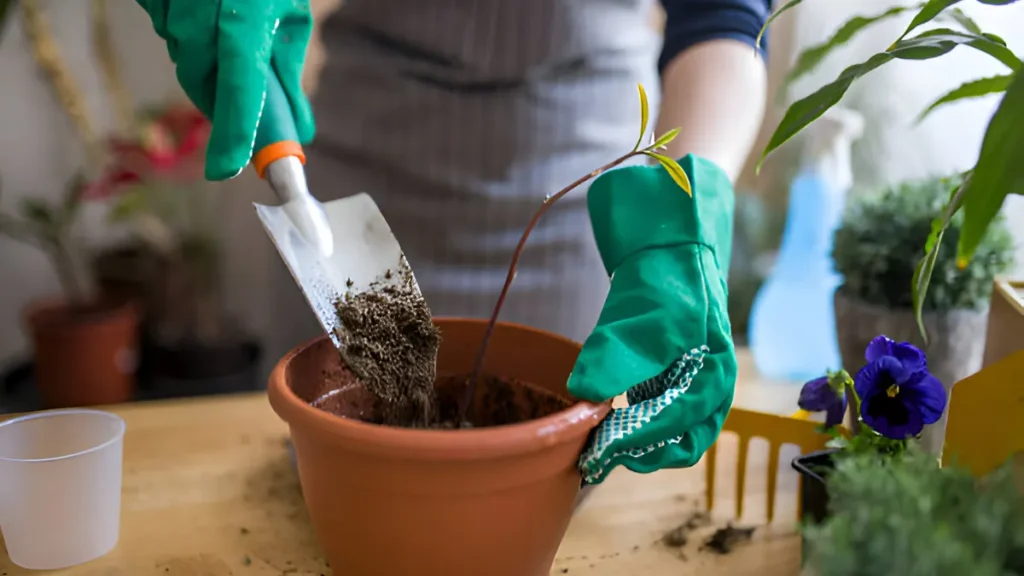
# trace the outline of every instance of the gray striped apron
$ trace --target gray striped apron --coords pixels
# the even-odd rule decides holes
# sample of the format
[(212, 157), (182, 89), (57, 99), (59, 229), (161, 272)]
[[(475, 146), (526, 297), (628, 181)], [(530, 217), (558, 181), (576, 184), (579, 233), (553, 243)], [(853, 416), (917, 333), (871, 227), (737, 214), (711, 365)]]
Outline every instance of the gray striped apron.
[[(314, 104), (319, 134), (307, 153), (307, 172), (312, 192), (324, 201), (364, 191), (374, 198), (401, 244), (435, 316), (487, 317), (493, 308), (520, 234), (544, 197), (624, 153), (637, 141), (639, 125), (638, 83), (644, 83), (656, 111), (659, 89), (656, 67), (660, 38), (649, 24), (651, 0), (347, 0), (321, 29), (326, 58)], [(608, 289), (608, 280), (594, 243), (587, 213), (584, 187), (553, 206), (535, 229), (520, 262), (518, 274), (500, 319), (547, 329), (581, 342), (594, 327)], [(282, 334), (292, 345), (321, 332), (310, 313), (281, 322)], [(285, 271), (277, 295), (290, 311), (305, 305)]]

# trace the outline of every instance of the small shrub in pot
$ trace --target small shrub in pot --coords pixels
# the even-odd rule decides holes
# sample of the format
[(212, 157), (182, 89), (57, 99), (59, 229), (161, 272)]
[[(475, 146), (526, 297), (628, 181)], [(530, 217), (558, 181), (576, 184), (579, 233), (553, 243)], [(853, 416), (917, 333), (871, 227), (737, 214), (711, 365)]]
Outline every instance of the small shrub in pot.
[[(998, 218), (988, 230), (975, 255), (962, 270), (958, 268), (955, 249), (963, 218), (960, 214), (954, 216), (945, 233), (951, 240), (939, 246), (928, 292), (923, 303), (923, 319), (929, 338), (926, 344), (915, 319), (911, 286), (916, 264), (921, 256), (921, 249), (951, 192), (959, 187), (959, 178), (929, 178), (905, 183), (856, 198), (851, 202), (835, 235), (833, 258), (843, 281), (835, 296), (836, 327), (844, 369), (853, 374), (864, 365), (863, 351), (876, 335), (885, 334), (896, 340), (911, 342), (927, 352), (932, 361), (929, 369), (949, 387), (980, 369), (985, 339), (987, 310), (994, 278), (1011, 266), (1013, 252), (1012, 239), (1004, 221)], [(927, 450), (938, 452), (946, 424), (943, 419), (931, 430)]]

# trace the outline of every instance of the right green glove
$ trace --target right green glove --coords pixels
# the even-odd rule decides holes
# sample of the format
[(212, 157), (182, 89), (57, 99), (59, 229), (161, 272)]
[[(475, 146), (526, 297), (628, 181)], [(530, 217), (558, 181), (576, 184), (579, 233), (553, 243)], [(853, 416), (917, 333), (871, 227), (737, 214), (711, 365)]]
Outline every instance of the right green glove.
[(206, 155), (205, 177), (210, 180), (222, 180), (236, 176), (246, 167), (252, 156), (255, 136), (264, 105), (268, 75), (275, 72), (288, 98), (301, 144), (309, 144), (315, 133), (312, 111), (301, 85), (302, 73), (313, 24), (308, 0), (136, 0), (150, 15), (157, 34), (166, 41), (170, 57), (175, 64), (178, 81), (189, 98), (213, 124)]

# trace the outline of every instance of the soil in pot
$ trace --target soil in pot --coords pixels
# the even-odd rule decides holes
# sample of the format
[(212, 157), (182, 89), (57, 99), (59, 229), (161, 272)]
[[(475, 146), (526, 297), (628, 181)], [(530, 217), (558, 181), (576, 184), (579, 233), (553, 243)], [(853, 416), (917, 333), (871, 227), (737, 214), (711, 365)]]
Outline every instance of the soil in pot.
[(121, 403), (131, 400), (135, 389), (135, 373), (137, 358), (139, 313), (136, 305), (124, 302), (100, 302), (87, 305), (73, 306), (60, 301), (48, 301), (30, 307), (25, 314), (25, 321), (33, 340), (35, 361), (34, 378), (46, 407), (53, 408)]

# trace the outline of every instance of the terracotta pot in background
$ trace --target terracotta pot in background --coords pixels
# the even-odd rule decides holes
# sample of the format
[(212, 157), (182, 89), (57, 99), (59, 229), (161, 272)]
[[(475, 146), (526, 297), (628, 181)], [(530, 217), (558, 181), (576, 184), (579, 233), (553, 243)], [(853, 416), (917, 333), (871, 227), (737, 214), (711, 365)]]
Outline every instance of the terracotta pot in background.
[(74, 308), (59, 300), (33, 304), (25, 311), (25, 321), (34, 346), (34, 379), (47, 408), (99, 405), (126, 402), (132, 398), (135, 388), (135, 373), (137, 350), (139, 313), (135, 304), (122, 302)]
[[(546, 576), (568, 525), (581, 482), (576, 463), (590, 431), (606, 416), (611, 406), (571, 400), (565, 386), (581, 345), (550, 333), (517, 325), (498, 323), (485, 362), (485, 374), (529, 384), (508, 386), (482, 378), (473, 410), (487, 410), (499, 405), (528, 411), (531, 397), (547, 397), (539, 418), (516, 424), (461, 430), (419, 430), (385, 427), (355, 420), (372, 406), (373, 399), (344, 367), (337, 351), (326, 337), (294, 349), (281, 360), (272, 373), (268, 390), (272, 407), (290, 426), (304, 496), (316, 531), (334, 572), (348, 576), (416, 575), (429, 576)], [(469, 374), (487, 323), (482, 320), (436, 319), (443, 338), (438, 358), (439, 391), (445, 381), (462, 382), (445, 376)], [(341, 418), (311, 405), (319, 401), (352, 418)]]

